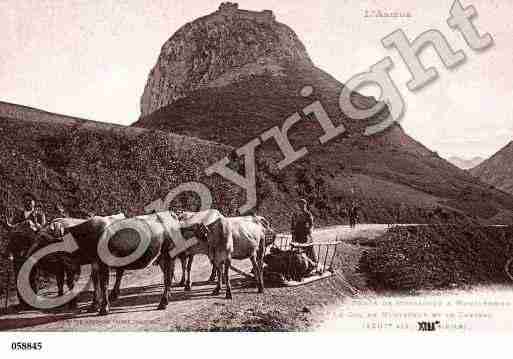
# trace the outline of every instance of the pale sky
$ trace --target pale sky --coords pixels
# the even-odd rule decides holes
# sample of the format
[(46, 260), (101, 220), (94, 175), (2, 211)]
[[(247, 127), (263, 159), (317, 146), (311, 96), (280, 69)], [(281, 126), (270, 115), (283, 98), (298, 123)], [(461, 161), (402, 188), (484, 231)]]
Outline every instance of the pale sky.
[[(330, 1), (280, 0), (240, 0), (240, 8), (253, 10), (272, 9), (278, 20), (295, 30), (315, 64), (343, 82), (387, 56), (391, 56), (396, 66), (390, 73), (408, 106), (402, 124), (410, 135), (443, 156), (457, 155), (465, 157), (489, 156), (513, 139), (513, 0), (461, 0), (463, 6), (474, 5), (480, 15), (473, 21), (480, 33), (491, 33), (496, 45), (480, 54), (469, 49), (462, 37), (446, 25), (452, 0), (409, 1), (401, 0), (334, 0)], [(221, 1), (129, 0), (50, 1), (46, 0), (0, 0), (1, 37), (0, 42), (0, 100), (100, 121), (129, 125), (137, 119), (140, 113), (139, 103), (148, 74), (156, 61), (163, 43), (182, 25), (217, 9)], [(446, 36), (454, 50), (462, 49), (467, 56), (467, 62), (452, 71), (446, 70), (430, 48), (421, 56), (426, 65), (437, 67), (440, 76), (434, 83), (413, 94), (405, 87), (410, 75), (397, 52), (382, 47), (380, 39), (397, 29), (403, 29), (411, 40), (426, 30), (438, 29)], [(412, 18), (365, 18), (365, 10), (411, 12)]]

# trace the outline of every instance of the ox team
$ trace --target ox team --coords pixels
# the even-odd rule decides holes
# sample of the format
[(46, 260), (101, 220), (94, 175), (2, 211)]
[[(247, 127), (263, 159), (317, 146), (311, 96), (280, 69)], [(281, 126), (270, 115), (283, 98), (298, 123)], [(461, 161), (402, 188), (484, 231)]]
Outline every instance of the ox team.
[[(124, 269), (142, 269), (154, 263), (158, 263), (162, 270), (164, 282), (164, 292), (159, 305), (160, 310), (167, 307), (175, 259), (190, 258), (187, 268), (183, 267), (182, 283), (187, 278), (186, 290), (190, 290), (190, 267), (194, 254), (207, 254), (213, 265), (212, 280), (217, 273), (217, 283), (214, 293), (219, 293), (221, 286), (221, 277), (226, 277), (226, 298), (232, 298), (231, 287), (228, 275), (231, 259), (251, 259), (259, 293), (264, 291), (262, 267), (262, 260), (267, 246), (273, 243), (276, 235), (266, 219), (257, 215), (242, 217), (224, 217), (218, 210), (209, 210), (195, 213), (186, 212), (177, 217), (172, 211), (161, 212), (127, 219), (123, 216), (102, 217), (96, 216), (84, 220), (74, 219), (57, 219), (47, 224), (43, 211), (36, 207), (35, 198), (28, 194), (24, 196), (24, 211), (14, 218), (5, 218), (5, 223), (14, 233), (18, 227), (25, 225), (36, 234), (31, 239), (30, 249), (15, 252), (15, 269), (17, 273), (20, 269), (20, 260), (26, 260), (28, 254), (33, 253), (42, 234), (50, 233), (56, 237), (62, 237), (66, 233), (76, 241), (79, 248), (69, 255), (81, 264), (92, 264), (92, 278), (95, 289), (95, 295), (91, 309), (105, 315), (109, 312), (109, 300), (115, 300), (118, 295)], [(291, 225), (292, 241), (304, 244), (311, 243), (314, 218), (305, 199), (299, 199), (297, 203), (298, 212), (293, 215)], [(116, 268), (117, 277), (115, 285), (109, 299), (107, 292), (110, 268)], [(117, 263), (111, 263), (100, 250), (102, 239), (106, 239), (108, 252), (111, 260), (122, 259)], [(312, 246), (304, 246), (304, 252), (312, 262), (317, 263), (317, 257)], [(132, 236), (135, 230), (138, 234), (139, 240), (127, 245), (126, 237)], [(27, 305), (25, 298), (18, 293), (21, 307)], [(122, 262), (134, 252), (139, 253), (128, 262)], [(108, 229), (113, 227), (118, 229), (109, 233)], [(184, 274), (188, 270), (188, 278)], [(112, 225), (122, 223), (127, 225)], [(67, 285), (72, 289), (72, 283)]]

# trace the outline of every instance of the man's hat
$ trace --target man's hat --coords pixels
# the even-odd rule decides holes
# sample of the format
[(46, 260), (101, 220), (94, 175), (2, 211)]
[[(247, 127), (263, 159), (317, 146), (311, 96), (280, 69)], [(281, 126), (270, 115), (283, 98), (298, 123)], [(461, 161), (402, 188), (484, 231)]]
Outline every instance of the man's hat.
[(303, 205), (307, 205), (309, 203), (304, 199), (302, 198), (300, 199), (296, 202), (303, 204)]

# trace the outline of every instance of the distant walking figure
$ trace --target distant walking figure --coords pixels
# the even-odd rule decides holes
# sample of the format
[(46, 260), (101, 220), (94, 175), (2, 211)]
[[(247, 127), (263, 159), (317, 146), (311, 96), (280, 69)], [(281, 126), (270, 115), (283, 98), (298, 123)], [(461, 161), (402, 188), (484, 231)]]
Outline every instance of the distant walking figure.
[(348, 213), (349, 211), (349, 223), (351, 228), (355, 228), (357, 223), (358, 223), (358, 211), (360, 210), (359, 206), (357, 202), (353, 201), (351, 204)]
[[(299, 211), (293, 215), (291, 225), (292, 241), (299, 243), (313, 243), (312, 233), (313, 229), (313, 223), (314, 219), (312, 214), (308, 208), (308, 202), (304, 199), (300, 199), (297, 203), (297, 207)], [(312, 246), (304, 248), (304, 251), (311, 260), (316, 263), (318, 262), (317, 257)]]

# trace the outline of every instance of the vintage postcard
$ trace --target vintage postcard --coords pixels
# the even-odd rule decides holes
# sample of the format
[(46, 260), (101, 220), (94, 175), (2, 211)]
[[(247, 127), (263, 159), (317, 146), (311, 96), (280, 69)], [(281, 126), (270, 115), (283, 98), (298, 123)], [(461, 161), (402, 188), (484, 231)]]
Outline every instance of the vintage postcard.
[[(283, 332), (389, 334), (428, 334), (513, 333), (513, 62), (513, 2), (496, 0), (399, 0), (247, 1), (238, 3), (195, 0), (22, 1), (1, 0), (0, 80), (0, 331), (7, 332), (196, 332)], [(45, 342), (23, 339), (7, 342), (9, 352), (45, 351)]]

